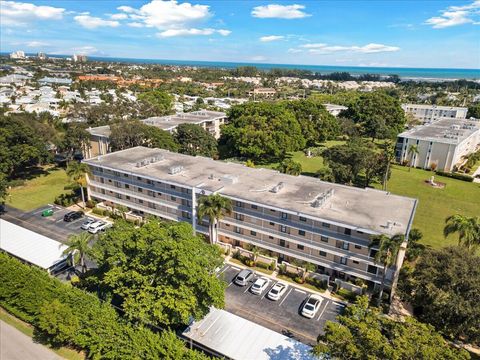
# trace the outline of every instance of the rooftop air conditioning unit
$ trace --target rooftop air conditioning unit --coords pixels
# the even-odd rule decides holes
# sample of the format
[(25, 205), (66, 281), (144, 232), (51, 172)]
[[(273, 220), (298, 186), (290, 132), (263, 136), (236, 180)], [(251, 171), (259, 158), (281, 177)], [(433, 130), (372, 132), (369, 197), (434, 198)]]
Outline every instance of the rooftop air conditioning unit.
[(284, 183), (283, 182), (279, 182), (278, 184), (273, 187), (273, 188), (269, 191), (273, 193), (277, 193), (279, 192), (283, 189), (284, 185)]
[(223, 175), (221, 179), (221, 181), (227, 184), (232, 185), (237, 183), (238, 181), (238, 177), (231, 175)]
[(169, 168), (169, 174), (173, 175), (181, 173), (184, 169), (184, 167), (180, 165), (176, 165), (178, 166), (173, 166)]

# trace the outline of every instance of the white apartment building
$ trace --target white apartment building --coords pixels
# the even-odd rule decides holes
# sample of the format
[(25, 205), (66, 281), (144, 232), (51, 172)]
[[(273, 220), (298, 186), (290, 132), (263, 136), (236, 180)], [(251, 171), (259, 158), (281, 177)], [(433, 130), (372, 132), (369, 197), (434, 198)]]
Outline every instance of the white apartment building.
[(468, 108), (462, 107), (454, 107), (433, 105), (417, 104), (401, 104), (402, 108), (406, 114), (412, 114), (416, 118), (423, 123), (433, 122), (443, 118), (465, 119), (467, 115)]
[[(286, 175), (273, 170), (249, 168), (241, 164), (218, 161), (209, 158), (188, 156), (159, 149), (136, 147), (83, 161), (90, 166), (92, 174), (87, 180), (89, 197), (110, 206), (121, 204), (139, 216), (153, 215), (163, 219), (188, 222), (200, 233), (208, 234), (208, 220), (197, 221), (196, 205), (199, 197), (215, 193), (231, 199), (234, 211), (225, 214), (217, 229), (220, 241), (237, 246), (248, 244), (257, 246), (280, 260), (291, 261), (295, 259), (315, 264), (318, 271), (336, 278), (351, 280), (358, 278), (365, 280), (372, 287), (382, 282), (382, 265), (374, 262), (375, 248), (369, 248), (371, 236), (381, 234), (392, 236), (398, 234), (408, 235), (414, 216), (417, 200), (374, 189), (363, 189), (325, 182), (313, 177)], [(390, 286), (404, 258), (400, 256), (396, 266), (386, 272), (386, 283)]]
[[(144, 124), (157, 127), (171, 133), (181, 124), (195, 124), (200, 126), (207, 131), (217, 139), (220, 137), (220, 129), (221, 125), (225, 124), (227, 120), (227, 114), (222, 112), (203, 110), (186, 113), (180, 113), (159, 117), (153, 117), (141, 120)], [(109, 125), (86, 129), (91, 135), (90, 142), (90, 146), (85, 148), (84, 155), (85, 159), (99, 155), (103, 155), (110, 151), (110, 144), (109, 139), (111, 132)]]
[[(398, 135), (396, 149), (396, 160), (401, 163), (404, 162), (412, 162), (412, 166), (428, 169), (435, 163), (438, 170), (447, 171), (451, 171), (455, 166), (463, 161), (463, 157), (475, 151), (480, 144), (480, 121), (478, 120), (444, 118), (431, 123), (415, 127)], [(416, 145), (418, 149), (418, 154), (409, 154), (409, 149), (411, 145)]]

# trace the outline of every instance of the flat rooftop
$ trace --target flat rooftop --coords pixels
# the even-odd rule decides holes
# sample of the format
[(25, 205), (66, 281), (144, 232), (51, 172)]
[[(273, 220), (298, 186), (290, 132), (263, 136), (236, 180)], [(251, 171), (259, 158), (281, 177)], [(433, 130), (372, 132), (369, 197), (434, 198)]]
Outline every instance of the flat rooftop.
[[(191, 156), (170, 152), (166, 150), (136, 147), (89, 159), (84, 162), (93, 166), (101, 166), (121, 172), (135, 174), (159, 181), (168, 181), (181, 185), (218, 193), (249, 202), (272, 208), (282, 209), (296, 214), (319, 218), (351, 227), (365, 232), (390, 234), (405, 233), (413, 216), (416, 200), (382, 191), (368, 188), (364, 189), (325, 182), (313, 177), (286, 175), (274, 170), (247, 167), (242, 164), (219, 161), (208, 158)], [(137, 164), (153, 158), (162, 159), (137, 168)], [(170, 174), (172, 166), (183, 169), (175, 174)]]
[(220, 355), (231, 359), (242, 360), (313, 360), (317, 358), (311, 353), (311, 347), (302, 343), (223, 310), (213, 308), (204, 319), (194, 322), (184, 331), (182, 335), (200, 345), (206, 347)]
[(431, 123), (418, 126), (413, 128), (398, 135), (400, 137), (431, 141), (452, 144), (459, 144), (474, 133), (480, 130), (480, 120), (474, 120), (454, 118), (442, 118)]
[(409, 108), (426, 109), (445, 110), (455, 110), (459, 111), (459, 110), (463, 111), (467, 111), (468, 109), (469, 108), (461, 107), (441, 106), (437, 105), (421, 104), (402, 104), (402, 108)]
[(106, 126), (102, 126), (91, 128), (91, 127), (86, 129), (91, 135), (101, 137), (110, 137), (111, 133), (111, 130), (109, 125), (104, 125)]

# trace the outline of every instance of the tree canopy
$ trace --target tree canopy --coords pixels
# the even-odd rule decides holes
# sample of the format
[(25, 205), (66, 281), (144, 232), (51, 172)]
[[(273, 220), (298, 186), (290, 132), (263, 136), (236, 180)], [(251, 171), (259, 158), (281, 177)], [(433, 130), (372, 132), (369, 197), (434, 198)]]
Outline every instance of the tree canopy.
[(98, 287), (113, 296), (113, 301), (121, 306), (128, 318), (134, 320), (142, 320), (162, 326), (173, 326), (188, 323), (191, 318), (199, 319), (207, 314), (211, 305), (221, 309), (224, 305), (224, 283), (215, 276), (214, 269), (223, 263), (219, 248), (206, 243), (202, 237), (192, 235), (192, 226), (187, 223), (162, 222), (153, 218), (139, 228), (125, 221), (120, 221), (94, 245), (92, 253), (99, 266), (99, 270), (93, 281), (98, 281)]
[(178, 151), (181, 153), (194, 156), (198, 155), (210, 157), (214, 157), (217, 153), (217, 141), (211, 134), (200, 126), (195, 124), (180, 124), (176, 129), (174, 137), (179, 146)]
[(173, 96), (164, 91), (157, 89), (143, 92), (138, 96), (138, 100), (145, 105), (145, 109), (148, 113), (148, 115), (157, 116), (168, 115), (172, 110), (173, 100), (174, 100)]
[(404, 299), (411, 302), (420, 320), (432, 324), (439, 331), (449, 338), (463, 340), (480, 344), (480, 257), (462, 247), (458, 246), (435, 250), (426, 250), (417, 262), (414, 270), (409, 273), (402, 272), (399, 290)]
[(421, 323), (410, 317), (406, 318), (404, 322), (394, 320), (384, 316), (378, 308), (368, 307), (368, 299), (365, 295), (358, 298), (355, 304), (347, 307), (344, 314), (337, 317), (338, 322), (327, 321), (325, 328), (325, 334), (319, 337), (319, 342), (314, 348), (314, 353), (320, 357), (326, 355), (330, 358), (343, 359), (377, 359), (381, 360), (396, 359), (453, 360), (470, 359), (469, 354), (464, 350), (458, 350), (448, 345), (441, 335), (435, 332), (433, 326)]

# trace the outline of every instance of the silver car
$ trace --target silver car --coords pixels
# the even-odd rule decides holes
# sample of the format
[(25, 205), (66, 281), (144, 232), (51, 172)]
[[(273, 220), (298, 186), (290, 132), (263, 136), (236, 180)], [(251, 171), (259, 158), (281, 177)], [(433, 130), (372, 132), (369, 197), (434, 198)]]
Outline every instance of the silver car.
[(240, 286), (246, 286), (253, 277), (254, 276), (254, 272), (253, 271), (248, 269), (244, 269), (239, 272), (235, 278), (234, 283)]
[(289, 286), (281, 282), (277, 282), (268, 293), (267, 296), (270, 299), (274, 301), (276, 301), (280, 299), (287, 289), (288, 287)]
[(301, 312), (301, 314), (305, 317), (310, 318), (310, 319), (314, 317), (318, 311), (323, 300), (320, 296), (315, 295), (311, 295), (307, 300), (303, 306)]
[(98, 220), (92, 218), (88, 218), (82, 223), (81, 228), (81, 229), (86, 230), (88, 230), (90, 226), (91, 225)]

